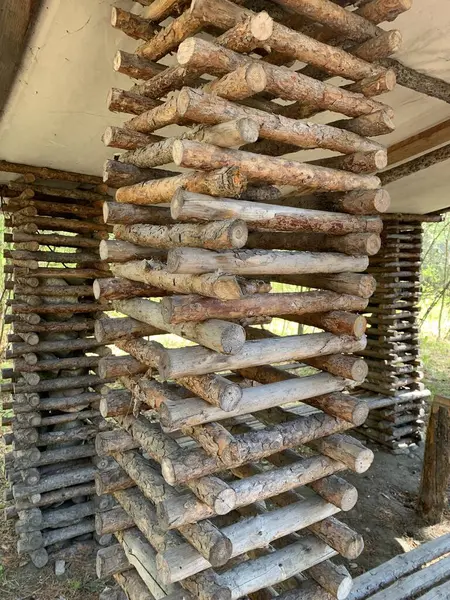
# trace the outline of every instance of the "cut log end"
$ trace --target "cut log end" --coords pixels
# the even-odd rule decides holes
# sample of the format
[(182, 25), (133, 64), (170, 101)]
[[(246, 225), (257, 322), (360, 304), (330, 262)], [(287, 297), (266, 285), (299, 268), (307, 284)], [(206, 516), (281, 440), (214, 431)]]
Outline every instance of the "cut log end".
[(251, 34), (259, 41), (264, 41), (270, 38), (273, 33), (274, 21), (267, 12), (263, 11), (263, 12), (258, 13), (255, 17), (251, 19), (250, 28)]
[(353, 324), (353, 335), (358, 338), (362, 337), (365, 334), (367, 326), (367, 320), (364, 316), (360, 315), (358, 315)]
[(366, 447), (364, 451), (360, 452), (356, 460), (355, 459), (354, 471), (359, 474), (363, 473), (367, 471), (371, 465), (374, 459), (374, 453)]
[(214, 503), (214, 509), (216, 513), (220, 515), (228, 513), (235, 509), (237, 499), (236, 492), (231, 488), (225, 489), (221, 492), (217, 496)]
[(351, 374), (354, 381), (360, 382), (364, 381), (367, 376), (368, 372), (368, 368), (367, 364), (364, 359), (360, 359), (354, 361), (351, 368)]
[(381, 189), (376, 191), (377, 192), (374, 198), (373, 203), (374, 207), (378, 212), (382, 213), (386, 212), (389, 208), (391, 203), (390, 194), (385, 189)]
[(178, 47), (177, 56), (177, 60), (178, 64), (182, 66), (188, 64), (195, 53), (196, 49), (196, 38), (190, 37), (182, 42)]

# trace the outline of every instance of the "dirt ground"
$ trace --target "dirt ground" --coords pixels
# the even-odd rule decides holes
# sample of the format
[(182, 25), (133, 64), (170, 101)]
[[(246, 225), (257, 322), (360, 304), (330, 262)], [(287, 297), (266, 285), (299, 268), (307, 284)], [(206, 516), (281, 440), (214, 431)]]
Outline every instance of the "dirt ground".
[[(450, 532), (450, 511), (444, 523), (429, 528), (417, 515), (414, 510), (420, 478), (423, 448), (406, 455), (393, 455), (385, 452), (375, 445), (368, 443), (375, 454), (375, 460), (370, 470), (361, 475), (346, 473), (347, 480), (353, 483), (359, 490), (359, 499), (355, 508), (347, 513), (340, 513), (339, 518), (363, 535), (366, 544), (365, 551), (358, 559), (345, 563), (354, 577), (400, 553), (413, 549), (421, 543)], [(98, 600), (98, 595), (105, 585), (96, 579), (95, 568), (95, 557), (79, 556), (69, 564), (63, 577), (55, 577), (52, 565), (38, 571), (30, 564), (23, 565), (16, 555), (15, 548), (16, 543), (13, 522), (0, 521), (0, 600)]]

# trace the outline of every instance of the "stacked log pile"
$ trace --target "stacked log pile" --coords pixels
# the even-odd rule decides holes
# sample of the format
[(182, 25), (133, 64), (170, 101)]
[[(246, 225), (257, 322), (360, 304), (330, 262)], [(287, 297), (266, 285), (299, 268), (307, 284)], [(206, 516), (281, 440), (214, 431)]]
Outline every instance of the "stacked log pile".
[(419, 345), (420, 279), (423, 221), (439, 221), (441, 216), (402, 215), (393, 213), (385, 216), (381, 251), (370, 259), (369, 271), (377, 280), (377, 288), (369, 303), (367, 317), (369, 327), (367, 331), (367, 347), (361, 353), (365, 358), (369, 368), (367, 379), (361, 387), (368, 391), (360, 397), (367, 399), (371, 410), (369, 418), (360, 430), (365, 436), (378, 442), (395, 452), (405, 452), (423, 439), (426, 399), (430, 394), (422, 382), (423, 376)]
[(41, 567), (48, 562), (50, 554), (81, 542), (80, 551), (86, 552), (86, 538), (94, 539), (96, 511), (111, 505), (111, 501), (95, 498), (94, 476), (97, 466), (94, 435), (107, 426), (99, 411), (100, 391), (103, 380), (97, 373), (99, 359), (112, 351), (98, 343), (93, 334), (95, 319), (102, 315), (103, 306), (93, 298), (92, 285), (93, 279), (109, 276), (99, 259), (99, 242), (108, 237), (108, 228), (100, 219), (106, 190), (101, 178), (1, 162), (1, 169), (24, 175), (2, 190), (2, 210), (5, 217), (4, 251), (5, 293), (9, 296), (5, 321), (9, 326), (5, 354), (8, 365), (2, 369), (1, 399), (4, 412), (3, 427), (4, 440), (10, 448), (5, 457), (6, 473), (11, 486), (6, 495), (10, 503), (5, 509), (6, 518), (16, 518), (17, 548), (20, 555), (28, 555), (36, 566)]
[[(111, 110), (132, 115), (121, 128), (111, 127), (103, 135), (106, 146), (125, 151), (104, 165), (104, 181), (115, 190), (115, 201), (104, 204), (105, 223), (114, 227), (114, 239), (102, 242), (99, 250), (115, 277), (94, 282), (95, 298), (110, 302), (121, 316), (96, 322), (97, 341), (113, 343), (125, 354), (100, 360), (100, 376), (117, 379), (119, 385), (104, 391), (99, 409), (104, 417), (114, 418), (118, 428), (96, 435), (97, 454), (115, 459), (116, 468), (96, 475), (97, 493), (112, 494), (120, 506), (97, 516), (97, 534), (115, 532), (117, 544), (98, 552), (98, 576), (114, 576), (130, 600), (177, 595), (203, 600), (247, 597), (345, 598), (352, 587), (349, 573), (329, 559), (337, 555), (356, 558), (363, 549), (362, 537), (333, 516), (354, 506), (357, 492), (337, 474), (346, 469), (363, 473), (373, 460), (372, 452), (346, 433), (367, 418), (368, 405), (345, 391), (365, 378), (368, 366), (355, 354), (366, 347), (364, 311), (375, 288), (374, 276), (363, 273), (381, 245), (382, 214), (390, 202), (375, 173), (386, 165), (386, 150), (372, 137), (392, 131), (392, 110), (375, 96), (394, 87), (396, 75), (375, 62), (397, 50), (401, 37), (397, 30), (385, 31), (376, 26), (409, 8), (409, 3), (374, 0), (352, 12), (328, 0), (193, 0), (144, 2), (141, 16), (113, 8), (112, 26), (141, 41), (134, 55), (119, 51), (113, 64), (116, 70), (138, 80), (130, 91), (112, 89), (108, 101)], [(322, 331), (281, 337), (269, 325), (274, 317)], [(294, 151), (319, 148), (335, 152), (331, 157), (304, 162), (282, 157)], [(328, 126), (307, 119), (328, 109), (340, 114)], [(326, 81), (337, 74), (352, 82), (341, 88)], [(119, 590), (106, 590), (101, 598), (123, 598)], [(176, 348), (161, 335), (176, 335)], [(283, 293), (279, 283), (297, 286)], [(308, 64), (297, 71), (296, 60)]]

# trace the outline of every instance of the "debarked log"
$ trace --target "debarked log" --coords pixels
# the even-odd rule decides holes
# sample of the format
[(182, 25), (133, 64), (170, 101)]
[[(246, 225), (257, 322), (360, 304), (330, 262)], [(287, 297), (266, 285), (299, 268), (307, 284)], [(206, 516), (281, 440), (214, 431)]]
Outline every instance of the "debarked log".
[(96, 279), (93, 284), (93, 295), (98, 300), (109, 301), (126, 299), (132, 297), (159, 297), (167, 295), (167, 291), (153, 286), (123, 278), (108, 278)]
[(281, 274), (292, 275), (318, 273), (338, 273), (343, 271), (362, 272), (368, 267), (368, 256), (352, 256), (336, 253), (320, 253), (272, 250), (242, 250), (215, 252), (198, 248), (175, 248), (168, 251), (167, 268), (170, 273), (197, 275), (218, 272), (223, 272), (238, 275), (260, 275)]
[(262, 282), (239, 279), (231, 275), (219, 273), (211, 273), (197, 276), (173, 274), (160, 262), (145, 260), (141, 261), (130, 262), (125, 265), (117, 264), (112, 265), (112, 270), (115, 275), (155, 286), (174, 293), (191, 293), (214, 297), (225, 300), (242, 298), (242, 296), (269, 291), (271, 287)]
[[(171, 215), (174, 220), (192, 221), (201, 220), (217, 220), (235, 218), (246, 221), (251, 230), (288, 231), (329, 234), (340, 237), (345, 234), (370, 232), (379, 234), (382, 230), (382, 220), (376, 217), (365, 217), (322, 211), (238, 200), (227, 198), (216, 198), (179, 189), (173, 197), (171, 205)], [(340, 245), (336, 239), (335, 244)]]
[[(347, 383), (344, 379), (335, 377), (327, 373), (322, 373), (311, 376), (280, 381), (260, 386), (243, 389), (241, 402), (231, 411), (225, 411), (219, 407), (209, 406), (199, 398), (191, 398), (178, 401), (167, 398), (160, 406), (160, 415), (161, 423), (166, 431), (173, 431), (183, 428), (221, 420), (236, 416), (248, 414), (260, 410), (266, 410), (284, 403), (301, 401), (336, 415), (337, 407), (335, 411), (325, 395), (323, 401), (314, 399), (317, 393), (326, 394), (343, 390)], [(342, 418), (348, 417), (348, 413), (342, 411)]]
[[(363, 311), (367, 306), (367, 300), (357, 296), (336, 293), (329, 291), (315, 291), (310, 292), (299, 292), (268, 294), (259, 294), (232, 301), (222, 301), (215, 299), (192, 295), (174, 296), (161, 300), (161, 311), (165, 322), (173, 324), (210, 319), (234, 319), (258, 316), (271, 316), (290, 315), (294, 317), (307, 314), (346, 310)], [(341, 330), (339, 333), (348, 333)]]
[(210, 319), (204, 323), (187, 323), (179, 325), (173, 325), (167, 324), (163, 317), (160, 304), (149, 300), (135, 299), (116, 301), (114, 305), (115, 309), (135, 319), (183, 337), (189, 339), (215, 351), (227, 354), (235, 354), (241, 350), (245, 340), (245, 331), (241, 325), (215, 319)]

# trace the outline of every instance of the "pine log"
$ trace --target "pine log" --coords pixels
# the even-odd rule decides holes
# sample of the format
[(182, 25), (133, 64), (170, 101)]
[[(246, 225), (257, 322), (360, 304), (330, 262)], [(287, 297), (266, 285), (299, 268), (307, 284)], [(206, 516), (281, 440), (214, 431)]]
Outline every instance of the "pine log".
[(170, 215), (170, 210), (165, 208), (153, 206), (149, 208), (139, 206), (123, 204), (115, 202), (105, 202), (103, 206), (103, 211), (104, 221), (109, 224), (119, 224), (130, 225), (139, 224), (166, 225), (174, 223)]
[[(332, 110), (352, 117), (356, 117), (388, 108), (381, 103), (374, 101), (361, 95), (358, 88), (356, 92), (334, 86), (285, 68), (267, 64), (264, 64), (267, 80), (266, 91), (279, 98), (296, 101), (296, 107), (300, 105), (293, 119), (306, 118), (322, 110)], [(227, 33), (215, 43), (198, 38), (191, 38), (181, 43), (177, 53), (177, 58), (179, 65), (195, 72), (199, 75), (207, 72), (213, 75), (231, 72), (244, 65), (249, 64), (250, 58), (218, 44), (222, 41), (227, 44)], [(375, 78), (365, 78), (354, 86), (360, 88), (369, 80), (372, 87), (376, 88), (374, 95), (380, 93), (378, 89), (382, 78), (378, 73)], [(214, 21), (216, 21), (217, 7), (213, 6)], [(233, 27), (234, 21), (229, 23), (229, 27)], [(390, 84), (395, 83), (395, 76)], [(386, 72), (392, 74), (392, 70)]]
[[(15, 500), (19, 501), (35, 494), (44, 494), (44, 492), (51, 492), (55, 489), (59, 500), (73, 497), (71, 494), (71, 486), (77, 487), (84, 483), (93, 481), (95, 471), (95, 467), (82, 467), (69, 470), (62, 473), (41, 478), (40, 482), (34, 486), (28, 486), (17, 482), (13, 487), (13, 495)], [(79, 496), (79, 489), (75, 489), (75, 493)], [(65, 496), (66, 492), (69, 495)]]
[(376, 286), (376, 281), (374, 277), (366, 274), (346, 273), (343, 272), (335, 275), (299, 275), (283, 276), (279, 277), (271, 276), (271, 281), (280, 281), (288, 284), (314, 288), (325, 289), (339, 293), (360, 296), (367, 299), (374, 293)]
[(445, 102), (449, 102), (450, 96), (450, 85), (446, 81), (431, 76), (411, 68), (394, 59), (387, 58), (380, 62), (388, 68), (393, 69), (396, 75), (398, 84), (425, 95), (437, 98)]
[(155, 286), (173, 293), (190, 293), (214, 297), (225, 300), (240, 298), (245, 295), (269, 291), (267, 284), (239, 279), (233, 276), (219, 273), (213, 273), (197, 276), (173, 274), (168, 271), (165, 265), (156, 261), (148, 261), (130, 262), (125, 265), (117, 264), (111, 265), (114, 275)]
[(206, 323), (189, 323), (182, 325), (168, 325), (164, 320), (161, 309), (160, 304), (146, 300), (134, 298), (129, 300), (117, 301), (114, 304), (115, 309), (137, 320), (186, 338), (198, 343), (217, 352), (228, 354), (235, 354), (240, 352), (245, 341), (245, 331), (240, 325), (210, 318)]
[[(174, 176), (175, 172), (161, 169), (139, 169), (132, 165), (123, 163), (117, 160), (108, 160), (104, 162), (103, 171), (103, 181), (113, 188), (118, 188), (127, 185), (131, 185), (137, 182), (165, 177)], [(121, 134), (123, 134), (123, 130), (121, 130)]]
[(320, 68), (332, 75), (337, 75), (355, 81), (368, 77), (372, 77), (382, 72), (381, 68), (367, 63), (337, 47), (330, 46), (275, 22), (267, 13), (262, 12), (248, 17), (222, 36), (220, 41), (227, 47), (238, 52), (248, 52), (257, 48), (269, 48), (286, 56)]
[(129, 570), (119, 573), (114, 574), (114, 578), (126, 595), (127, 600), (154, 600), (154, 596), (150, 592), (146, 585), (135, 569), (131, 568)]
[[(187, 119), (211, 125), (223, 122), (230, 119), (249, 118), (255, 121), (260, 127), (260, 137), (280, 142), (288, 142), (303, 148), (313, 148), (318, 147), (348, 154), (355, 152), (368, 152), (380, 149), (380, 145), (375, 142), (370, 142), (354, 133), (329, 126), (314, 124), (308, 121), (302, 122), (277, 115), (271, 115), (260, 110), (237, 105), (225, 99), (190, 88), (183, 88), (177, 97), (176, 113), (179, 119)], [(154, 111), (148, 111), (146, 121), (139, 116), (139, 121), (134, 120), (127, 125), (145, 133), (153, 131), (155, 127), (162, 126), (150, 120)]]
[(107, 107), (109, 111), (122, 113), (122, 112), (136, 115), (140, 115), (161, 105), (160, 101), (153, 100), (134, 93), (119, 89), (120, 88), (111, 88), (107, 98)]
[(377, 190), (367, 190), (351, 192), (344, 194), (327, 194), (313, 196), (287, 197), (283, 198), (284, 205), (307, 209), (346, 213), (353, 214), (371, 214), (384, 213), (389, 209), (390, 203), (390, 197), (388, 192), (382, 188)]
[[(320, 498), (304, 499), (295, 504), (238, 522), (223, 529), (223, 534), (227, 536), (232, 545), (232, 556), (236, 556), (258, 548), (263, 548), (272, 541), (308, 526), (315, 519), (325, 518), (338, 510), (331, 506)], [(181, 547), (176, 547), (158, 555), (157, 562), (164, 582), (171, 583), (181, 580), (210, 567), (210, 563), (202, 558), (194, 549), (185, 544)]]
[[(344, 295), (326, 291), (314, 292), (264, 294), (259, 294), (247, 297), (240, 300), (224, 301), (192, 295), (178, 296), (163, 299), (161, 303), (161, 309), (165, 322), (173, 324), (210, 319), (233, 319), (263, 315), (268, 316), (293, 315), (293, 321), (298, 316), (302, 315), (342, 309), (351, 310), (364, 310), (367, 305), (367, 301), (357, 296)], [(341, 330), (339, 333), (348, 333)], [(330, 320), (334, 319), (332, 314)], [(339, 318), (339, 314), (335, 316)]]
[(30, 174), (34, 175), (39, 179), (43, 179), (62, 180), (66, 182), (84, 183), (94, 185), (101, 184), (101, 178), (91, 175), (82, 174), (44, 167), (39, 167), (5, 161), (0, 161), (0, 171), (25, 175)]
[(142, 247), (138, 245), (124, 241), (118, 240), (102, 240), (99, 248), (100, 258), (107, 262), (124, 262), (149, 258), (164, 260), (166, 255), (164, 251), (158, 249)]
[(308, 273), (336, 273), (344, 271), (357, 272), (364, 271), (368, 265), (368, 258), (364, 256), (351, 256), (335, 253), (314, 253), (290, 251), (268, 250), (242, 250), (215, 252), (198, 248), (175, 248), (168, 251), (167, 268), (170, 273), (181, 274), (199, 275), (218, 271), (238, 275), (269, 275), (274, 273), (286, 275)]
[[(125, 240), (139, 246), (149, 247), (148, 251), (142, 248), (139, 252), (143, 255), (150, 252), (157, 255), (158, 251), (152, 249), (168, 249), (179, 246), (196, 247), (202, 247), (215, 250), (241, 248), (246, 244), (248, 232), (246, 223), (242, 219), (225, 220), (204, 224), (179, 224), (163, 226), (141, 225), (116, 225), (113, 230), (117, 240)], [(102, 259), (108, 258), (102, 250), (104, 246), (100, 245), (100, 255)], [(129, 255), (125, 255), (125, 259), (121, 258), (118, 262), (124, 262)], [(113, 242), (101, 242), (110, 245)], [(114, 256), (109, 260), (114, 261)]]
[(318, 167), (278, 158), (264, 156), (238, 150), (220, 149), (215, 146), (182, 140), (178, 140), (174, 143), (173, 154), (173, 160), (178, 165), (189, 168), (210, 170), (226, 166), (239, 166), (243, 174), (256, 181), (285, 185), (291, 185), (301, 190), (338, 191), (350, 191), (354, 189), (376, 189), (379, 184), (379, 178), (369, 175), (358, 175), (347, 172)]
[(344, 234), (369, 232), (374, 233), (380, 233), (382, 229), (382, 221), (375, 217), (361, 217), (329, 212), (273, 205), (226, 198), (216, 198), (179, 189), (173, 197), (171, 205), (171, 214), (173, 219), (180, 220), (215, 220), (234, 217), (246, 221), (252, 230), (294, 231), (336, 234), (340, 237)]
[(214, 196), (229, 195), (233, 197), (240, 195), (244, 191), (247, 182), (245, 177), (237, 172), (237, 168), (233, 167), (220, 169), (211, 173), (193, 172), (179, 175), (172, 177), (135, 184), (131, 186), (119, 188), (116, 193), (116, 201), (122, 203), (129, 203), (139, 205), (159, 204), (169, 202), (178, 188), (183, 187), (193, 192), (210, 194)]
[(111, 25), (115, 28), (120, 30), (129, 36), (135, 39), (149, 40), (158, 29), (158, 26), (151, 23), (150, 21), (139, 16), (121, 9), (113, 6), (111, 16)]
[[(263, 387), (247, 388), (243, 390), (241, 400), (238, 406), (230, 412), (219, 408), (208, 406), (199, 399), (194, 398), (186, 399), (182, 402), (175, 402), (168, 399), (163, 402), (160, 407), (160, 419), (165, 430), (172, 431), (185, 427), (197, 425), (229, 418), (235, 416), (248, 414), (260, 410), (266, 410), (283, 403), (302, 401), (314, 406), (316, 393), (327, 394), (344, 389), (346, 382), (329, 374), (324, 373), (301, 378), (297, 378), (286, 381), (280, 381), (268, 384)], [(330, 407), (331, 403), (324, 398), (321, 403), (321, 395), (317, 401), (318, 408)]]
[(95, 336), (98, 343), (104, 344), (122, 338), (138, 336), (138, 337), (159, 335), (165, 332), (151, 325), (146, 325), (139, 321), (129, 318), (102, 318), (95, 321)]
[[(447, 160), (450, 156), (450, 144), (448, 144), (412, 160), (387, 170), (382, 173), (380, 178), (384, 186), (392, 182), (432, 166), (440, 162)], [(422, 220), (421, 217), (425, 220), (425, 215), (420, 215), (410, 220)], [(436, 219), (436, 216), (431, 215), (426, 218), (428, 219)], [(402, 220), (408, 219), (402, 213)]]
[(344, 334), (353, 336), (357, 338), (361, 337), (365, 333), (367, 325), (367, 321), (364, 316), (338, 310), (334, 310), (327, 313), (309, 313), (302, 315), (282, 315), (281, 318), (325, 330), (336, 335)]
[(149, 297), (159, 297), (167, 295), (167, 291), (148, 285), (122, 278), (104, 278), (94, 280), (93, 287), (93, 294), (96, 299), (103, 301), (120, 300), (138, 296)]
[(338, 435), (333, 435), (320, 440), (316, 440), (310, 443), (311, 447), (324, 454), (347, 465), (347, 467), (358, 473), (363, 473), (369, 468), (373, 460), (374, 456), (373, 452), (362, 444), (356, 439), (350, 436)]

